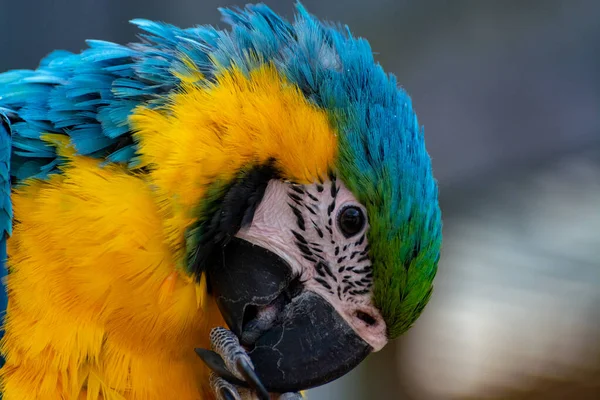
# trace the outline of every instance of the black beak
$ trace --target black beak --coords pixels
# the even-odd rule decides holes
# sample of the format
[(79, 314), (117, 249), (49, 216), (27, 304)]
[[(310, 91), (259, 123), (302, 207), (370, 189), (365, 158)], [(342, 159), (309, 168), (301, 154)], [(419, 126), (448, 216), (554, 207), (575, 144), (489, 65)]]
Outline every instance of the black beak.
[(247, 348), (257, 376), (269, 392), (294, 392), (325, 384), (340, 377), (354, 368), (374, 349), (358, 336), (351, 327), (324, 298), (313, 292), (305, 290), (293, 277), (291, 267), (277, 255), (265, 249), (238, 238), (233, 238), (222, 250), (222, 254), (215, 254), (207, 269), (210, 289), (230, 330), (236, 334)]

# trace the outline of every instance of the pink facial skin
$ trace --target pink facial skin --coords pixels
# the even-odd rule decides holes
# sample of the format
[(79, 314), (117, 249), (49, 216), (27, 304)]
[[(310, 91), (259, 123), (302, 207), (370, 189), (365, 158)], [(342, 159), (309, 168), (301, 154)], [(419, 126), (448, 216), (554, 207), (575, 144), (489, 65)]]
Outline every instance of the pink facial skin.
[(305, 290), (312, 291), (327, 300), (363, 340), (373, 347), (374, 351), (380, 350), (387, 342), (386, 325), (379, 311), (372, 303), (372, 292), (373, 272), (368, 253), (368, 242), (366, 235), (368, 224), (358, 233), (350, 237), (346, 237), (339, 228), (338, 219), (339, 212), (349, 205), (360, 207), (366, 215), (366, 210), (339, 180), (327, 181), (323, 184), (297, 185), (277, 180), (271, 180), (250, 226), (242, 228), (236, 236), (272, 251), (288, 263), (304, 285)]

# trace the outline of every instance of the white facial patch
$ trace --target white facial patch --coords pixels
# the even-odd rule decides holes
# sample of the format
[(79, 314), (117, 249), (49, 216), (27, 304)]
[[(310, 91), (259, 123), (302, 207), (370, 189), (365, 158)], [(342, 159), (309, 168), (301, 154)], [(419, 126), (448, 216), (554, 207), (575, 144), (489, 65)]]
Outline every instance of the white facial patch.
[[(274, 180), (270, 181), (261, 202), (256, 211), (251, 225), (241, 229), (236, 236), (272, 251), (288, 263), (306, 290), (315, 292), (327, 300), (355, 331), (358, 335), (378, 352), (387, 342), (386, 325), (379, 311), (372, 303), (373, 270), (369, 255), (369, 247), (366, 235), (368, 228), (366, 210), (340, 181), (334, 179), (320, 184), (300, 185)], [(343, 214), (348, 215), (348, 208), (365, 219), (364, 227), (356, 232), (344, 229)]]

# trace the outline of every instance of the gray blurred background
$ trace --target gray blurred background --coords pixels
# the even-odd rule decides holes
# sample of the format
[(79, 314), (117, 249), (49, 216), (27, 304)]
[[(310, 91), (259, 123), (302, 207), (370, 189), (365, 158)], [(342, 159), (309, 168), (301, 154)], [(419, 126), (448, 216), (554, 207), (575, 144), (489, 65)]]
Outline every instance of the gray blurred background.
[[(443, 255), (434, 295), (422, 318), (407, 335), (371, 357), (361, 367), (334, 383), (311, 391), (309, 399), (600, 399), (600, 1), (528, 1), (304, 0), (304, 6), (319, 17), (349, 24), (355, 34), (368, 38), (382, 65), (395, 75), (411, 95), (425, 133), (440, 187), (445, 222)], [(124, 43), (135, 40), (136, 30), (126, 22), (135, 17), (156, 19), (182, 26), (220, 24), (217, 6), (243, 5), (246, 1), (192, 0), (0, 0), (0, 70), (35, 67), (40, 58), (56, 47), (76, 51), (83, 48), (86, 37)], [(279, 13), (292, 17), (293, 1), (264, 1)]]

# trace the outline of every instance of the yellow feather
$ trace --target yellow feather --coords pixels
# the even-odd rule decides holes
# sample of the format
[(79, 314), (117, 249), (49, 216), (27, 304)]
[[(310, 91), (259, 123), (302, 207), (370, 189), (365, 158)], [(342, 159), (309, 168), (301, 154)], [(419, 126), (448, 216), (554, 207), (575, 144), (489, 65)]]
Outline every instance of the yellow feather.
[(167, 109), (138, 108), (131, 119), (143, 165), (150, 167), (150, 173), (136, 174), (118, 165), (101, 166), (98, 160), (76, 155), (66, 136), (54, 134), (44, 136), (68, 160), (62, 172), (44, 181), (32, 180), (12, 193), (16, 225), (8, 242), (9, 272), (7, 283), (9, 298), (4, 337), (0, 343), (7, 364), (0, 370), (0, 382), (4, 400), (63, 399), (113, 400), (212, 399), (205, 368), (192, 349), (209, 346), (208, 333), (212, 327), (225, 324), (212, 297), (206, 294), (206, 277), (197, 282), (183, 271), (185, 230), (195, 222), (195, 212), (208, 185), (217, 178), (230, 179), (241, 166), (275, 159), (285, 178), (300, 182), (311, 182), (325, 176), (335, 156), (336, 138), (325, 113), (307, 101), (301, 93), (268, 65), (246, 75), (237, 70), (223, 71), (215, 83), (199, 82), (199, 74), (184, 81), (182, 89), (171, 97)]
[(194, 83), (203, 80), (204, 78), (203, 74), (198, 70), (198, 68), (192, 59), (188, 56), (184, 54), (181, 54), (180, 57), (181, 62), (187, 67), (187, 73), (182, 73), (174, 69), (170, 71), (173, 75), (173, 76), (177, 77), (180, 81), (188, 83)]
[(331, 127), (326, 113), (308, 101), (296, 86), (290, 83), (269, 64), (245, 74), (237, 69), (223, 70), (214, 83), (203, 82), (198, 84), (184, 83), (181, 89), (170, 98), (168, 106), (162, 109), (138, 108), (130, 118), (140, 148), (142, 165), (150, 167), (152, 181), (156, 186), (157, 200), (165, 215), (163, 226), (169, 244), (177, 255), (177, 262), (183, 262), (184, 245), (181, 239), (186, 231), (195, 221), (195, 211), (208, 185), (217, 178), (229, 181), (240, 168), (250, 164), (265, 163), (273, 157), (285, 179), (305, 183), (324, 178), (336, 155), (336, 135)]
[(159, 290), (159, 304), (164, 305), (168, 299), (170, 299), (175, 287), (177, 277), (177, 273), (174, 271), (163, 281)]
[(72, 157), (63, 175), (55, 175), (47, 181), (33, 181), (12, 193), (17, 222), (9, 244), (9, 274), (7, 281), (9, 300), (6, 322), (6, 334), (1, 343), (7, 365), (0, 370), (4, 400), (53, 399), (76, 399), (85, 392), (85, 399), (203, 399), (207, 372), (193, 351), (194, 347), (208, 347), (208, 328), (223, 323), (214, 303), (206, 299), (203, 308), (198, 308), (196, 283), (177, 268), (161, 228), (162, 220), (149, 184), (143, 176), (136, 176), (117, 166), (99, 167), (98, 161), (83, 157)]
[(205, 300), (205, 299), (207, 295), (207, 289), (206, 274), (202, 274), (199, 284), (195, 284), (196, 292), (197, 307), (200, 308), (204, 308)]

